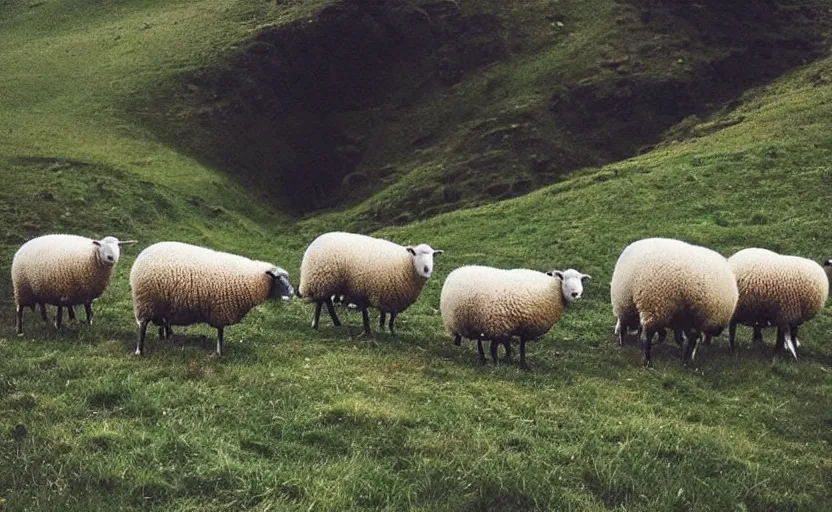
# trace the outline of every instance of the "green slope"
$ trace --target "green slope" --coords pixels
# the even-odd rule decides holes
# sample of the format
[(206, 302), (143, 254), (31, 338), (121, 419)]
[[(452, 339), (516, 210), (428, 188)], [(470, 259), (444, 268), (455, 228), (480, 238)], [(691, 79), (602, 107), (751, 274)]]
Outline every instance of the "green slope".
[[(821, 260), (832, 257), (829, 205), (832, 201), (830, 122), (832, 118), (832, 60), (825, 59), (795, 71), (765, 87), (749, 90), (732, 107), (705, 119), (689, 118), (671, 130), (663, 143), (645, 155), (602, 167), (592, 167), (526, 196), (376, 232), (401, 243), (427, 242), (446, 251), (418, 303), (400, 316), (398, 336), (357, 337), (360, 315), (344, 311), (345, 327), (310, 330), (311, 307), (298, 301), (263, 304), (226, 332), (227, 356), (211, 358), (214, 332), (204, 326), (180, 329), (170, 343), (150, 339), (145, 359), (131, 357), (135, 334), (126, 274), (139, 249), (159, 239), (187, 240), (269, 260), (288, 268), (295, 281), (304, 246), (321, 232), (358, 224), (362, 207), (294, 222), (254, 200), (233, 180), (164, 145), (118, 110), (123, 94), (153, 95), (155, 82), (171, 80), (177, 69), (199, 66), (268, 18), (278, 24), (288, 8), (311, 13), (315, 2), (204, 2), (6, 2), (0, 24), (0, 82), (0, 142), (0, 448), (0, 509), (68, 510), (159, 509), (182, 510), (828, 510), (832, 505), (829, 452), (832, 397), (832, 313), (828, 308), (801, 330), (801, 361), (771, 361), (771, 345), (752, 346), (748, 330), (741, 329), (738, 353), (731, 354), (721, 339), (699, 351), (695, 368), (682, 369), (673, 343), (655, 349), (655, 370), (643, 370), (638, 346), (614, 347), (608, 285), (615, 259), (626, 243), (644, 236), (674, 236), (713, 247), (723, 253), (755, 245)], [(456, 266), (471, 263), (544, 269), (573, 266), (592, 275), (583, 301), (573, 306), (546, 337), (529, 348), (530, 372), (510, 364), (478, 366), (473, 346), (454, 347), (442, 329), (437, 307), (442, 280)], [(30, 236), (60, 231), (141, 239), (140, 247), (126, 250), (111, 286), (96, 304), (96, 325), (71, 325), (58, 333), (28, 312), (26, 336), (14, 336), (8, 265), (16, 248)], [(375, 197), (396, 208), (393, 191)]]

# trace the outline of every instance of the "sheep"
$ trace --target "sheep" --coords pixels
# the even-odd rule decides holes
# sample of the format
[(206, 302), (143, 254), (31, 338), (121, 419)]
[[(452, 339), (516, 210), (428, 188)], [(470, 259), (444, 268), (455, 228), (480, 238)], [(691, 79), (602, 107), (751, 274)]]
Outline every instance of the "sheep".
[(770, 325), (778, 328), (775, 355), (785, 346), (796, 360), (796, 348), (799, 344), (797, 336), (799, 326), (816, 315), (824, 305), (828, 297), (830, 260), (825, 262), (827, 269), (813, 261), (802, 257), (782, 255), (766, 249), (750, 248), (739, 251), (727, 260), (735, 275), (739, 291), (739, 301), (729, 327), (729, 345), (734, 348), (737, 323), (754, 327), (754, 342), (762, 342), (762, 328)]
[(70, 234), (51, 234), (35, 238), (23, 244), (14, 255), (11, 270), (16, 307), (16, 330), (18, 335), (23, 335), (23, 309), (28, 306), (33, 310), (38, 304), (43, 320), (48, 321), (45, 304), (57, 305), (55, 328), (61, 328), (64, 307), (68, 307), (70, 320), (75, 320), (75, 315), (72, 306), (84, 304), (87, 322), (91, 324), (93, 319), (92, 302), (102, 294), (108, 285), (114, 268), (120, 257), (120, 246), (137, 242), (134, 241), (119, 241), (116, 237), (108, 236), (98, 240)]
[(497, 363), (497, 348), (502, 342), (506, 347), (507, 357), (510, 358), (510, 340), (516, 335), (520, 340), (520, 364), (525, 367), (525, 344), (546, 334), (561, 317), (566, 304), (582, 299), (583, 282), (591, 277), (571, 268), (565, 271), (555, 270), (546, 273), (528, 269), (515, 269), (507, 270), (483, 266), (463, 266), (452, 271), (445, 280), (440, 294), (440, 310), (444, 326), (449, 335), (454, 336), (454, 344), (459, 345), (463, 337), (476, 340), (480, 362), (486, 362), (481, 341), (491, 340), (490, 352), (493, 360)]
[(717, 336), (729, 323), (738, 299), (736, 281), (725, 257), (712, 250), (673, 239), (650, 238), (637, 241), (627, 246), (618, 258), (611, 281), (611, 298), (613, 313), (616, 318), (615, 332), (620, 346), (628, 329), (639, 329), (644, 355), (644, 366), (652, 366), (651, 347), (653, 336), (668, 328), (673, 329), (677, 343), (685, 339), (681, 362), (685, 365), (695, 357), (696, 344), (700, 335)]
[(160, 337), (170, 337), (170, 325), (189, 325), (203, 322), (217, 329), (216, 356), (222, 356), (224, 327), (240, 322), (252, 308), (271, 298), (289, 299), (294, 292), (287, 271), (272, 264), (198, 246), (177, 242), (159, 242), (144, 249), (135, 260), (130, 273), (130, 281), (135, 319), (139, 327), (139, 336), (135, 355), (143, 355), (147, 325), (151, 322), (159, 327)]
[(363, 334), (372, 335), (369, 319), (368, 306), (380, 310), (380, 327), (383, 331), (386, 314), (390, 314), (389, 325), (390, 333), (395, 335), (395, 320), (398, 314), (414, 303), (433, 271), (434, 258), (445, 251), (435, 250), (426, 244), (405, 247), (389, 241), (358, 234), (339, 232), (330, 232), (318, 236), (307, 248), (303, 256), (300, 273), (299, 296), (316, 303), (312, 324), (313, 330), (318, 328), (321, 309), (325, 304), (334, 326), (341, 325), (334, 308), (332, 297), (339, 296), (344, 304), (353, 303), (362, 312)]

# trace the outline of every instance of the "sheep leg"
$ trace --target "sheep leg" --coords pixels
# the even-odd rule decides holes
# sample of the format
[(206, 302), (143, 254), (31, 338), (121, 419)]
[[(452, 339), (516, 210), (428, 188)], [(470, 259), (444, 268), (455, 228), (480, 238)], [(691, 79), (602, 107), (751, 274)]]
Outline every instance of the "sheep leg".
[(674, 340), (677, 345), (681, 347), (684, 343), (685, 339), (683, 330), (678, 329), (674, 329)]
[(327, 298), (325, 303), (329, 314), (333, 322), (333, 325), (337, 327), (341, 325), (341, 323), (337, 315), (331, 298)]
[(67, 306), (68, 317), (70, 321), (75, 322), (76, 318), (73, 305), (68, 305), (70, 306)]
[(86, 320), (88, 325), (92, 325), (93, 321), (93, 311), (91, 306), (91, 302), (88, 302), (84, 304), (85, 308)]
[(389, 326), (389, 328), (391, 335), (395, 335), (395, 329), (394, 324), (396, 316), (396, 313), (390, 313)]
[(54, 324), (56, 329), (60, 329), (62, 325), (63, 313), (63, 306), (59, 305), (58, 304), (57, 309), (55, 324)]
[(652, 338), (656, 330), (650, 329), (642, 329), (641, 338), (642, 347), (644, 355), (643, 360), (643, 365), (646, 367), (652, 367), (651, 350)]
[(762, 330), (762, 326), (755, 324), (753, 327), (753, 342), (758, 343), (762, 343), (763, 341)]
[(500, 345), (500, 340), (498, 339), (492, 339), (490, 343), (490, 353), (495, 366), (498, 362), (497, 350), (499, 343)]
[(796, 333), (796, 328), (789, 326), (787, 331), (784, 327), (784, 344), (787, 349), (793, 356), (797, 361), (798, 357), (796, 353), (795, 338), (792, 333)]
[(223, 356), (223, 341), (224, 327), (220, 325), (217, 329), (217, 339), (216, 356)]
[(618, 347), (623, 346), (627, 328), (622, 325), (620, 319), (618, 319), (615, 327), (614, 332), (616, 336)]
[(526, 341), (523, 337), (520, 340), (520, 365), (522, 368), (526, 368)]
[(735, 347), (735, 338), (736, 332), (737, 322), (736, 322), (732, 320), (729, 324), (729, 342), (731, 350), (734, 351)]
[(696, 345), (699, 338), (699, 334), (692, 331), (690, 331), (685, 334), (687, 339), (685, 344), (684, 344), (682, 356), (682, 365), (686, 367), (690, 361), (691, 363), (695, 355)]
[(164, 323), (163, 323), (158, 326), (158, 338), (160, 339), (164, 339), (165, 337), (165, 328)]
[(506, 358), (507, 361), (511, 361), (512, 355), (511, 343), (511, 338), (503, 342), (505, 348)]
[(319, 319), (321, 311), (323, 305), (323, 301), (317, 301), (316, 304), (315, 310), (313, 316), (312, 327), (313, 329), (317, 329), (319, 324)]
[(168, 339), (173, 336), (173, 332), (170, 324), (169, 321), (165, 320), (164, 324), (165, 330), (165, 339)]
[(379, 322), (379, 331), (383, 331), (385, 327), (386, 314), (384, 311), (380, 311)]
[(369, 316), (368, 309), (365, 307), (361, 309), (363, 324), (364, 334), (371, 336), (372, 332)]
[[(666, 329), (662, 329), (658, 331), (657, 343), (663, 343), (666, 339), (667, 335), (667, 331)], [(674, 330), (674, 340), (676, 337), (676, 330)]]
[(17, 335), (23, 335), (23, 306), (18, 304), (17, 308), (16, 329)]
[(785, 343), (785, 329), (778, 326), (777, 328), (776, 341), (774, 348), (774, 356), (776, 359), (780, 352), (783, 348)]
[(797, 325), (792, 325), (794, 326), (790, 326), (790, 335), (795, 347), (800, 347), (800, 343), (797, 336), (798, 336), (798, 330), (799, 326)]
[(479, 360), (481, 364), (486, 364), (486, 357), (483, 348), (482, 343), (483, 339), (479, 338), (477, 340), (477, 348), (478, 352)]
[(143, 319), (139, 324), (139, 338), (137, 343), (137, 347), (135, 353), (136, 356), (140, 356), (143, 355), (144, 349), (144, 345), (147, 328), (149, 321)]
[(44, 303), (39, 303), (40, 310), (42, 319), (46, 322), (48, 322), (49, 321)]
[(459, 346), (461, 346), (462, 337), (458, 334), (456, 334), (454, 338), (454, 345)]

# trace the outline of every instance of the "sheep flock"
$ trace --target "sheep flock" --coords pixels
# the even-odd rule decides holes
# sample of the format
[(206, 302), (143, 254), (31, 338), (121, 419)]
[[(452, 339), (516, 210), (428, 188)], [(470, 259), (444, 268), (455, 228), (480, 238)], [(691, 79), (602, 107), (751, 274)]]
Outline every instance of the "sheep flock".
[[(143, 249), (132, 264), (129, 280), (138, 334), (135, 355), (143, 355), (147, 328), (156, 325), (163, 340), (173, 335), (172, 326), (205, 323), (217, 330), (216, 355), (222, 356), (224, 328), (241, 322), (250, 310), (269, 299), (290, 300), (294, 294), (314, 306), (311, 327), (317, 330), (323, 306), (336, 327), (341, 325), (335, 304), (350, 304), (362, 313), (362, 335), (371, 336), (370, 309), (377, 310), (382, 331), (389, 314), (389, 332), (395, 336), (395, 320), (417, 300), (434, 271), (435, 259), (444, 252), (425, 243), (405, 246), (384, 239), (344, 232), (329, 232), (316, 237), (303, 253), (297, 290), (292, 286), (288, 271), (272, 263), (174, 241), (157, 242)], [(775, 358), (785, 349), (797, 360), (798, 328), (818, 314), (827, 301), (832, 270), (832, 258), (819, 264), (812, 260), (759, 248), (746, 248), (727, 258), (712, 249), (669, 238), (644, 238), (625, 246), (616, 262), (610, 284), (610, 299), (615, 325), (613, 331), (618, 344), (624, 345), (628, 334), (634, 332), (643, 351), (643, 365), (652, 366), (651, 347), (663, 341), (670, 330), (681, 349), (681, 364), (688, 365), (694, 360), (698, 342), (708, 343), (727, 328), (730, 347), (734, 350), (737, 325), (752, 327), (754, 342), (761, 342), (763, 328), (776, 328)], [(544, 338), (569, 307), (581, 299), (590, 276), (574, 269), (544, 271), (525, 268), (506, 269), (472, 264), (450, 270), (443, 284), (438, 309), (446, 332), (458, 346), (464, 338), (476, 341), (480, 363), (486, 363), (483, 342), (490, 342), (490, 352), (495, 364), (501, 344), (510, 361), (513, 341), (519, 342), (520, 365), (526, 367), (526, 343)], [(136, 243), (109, 236), (99, 239), (55, 233), (24, 242), (14, 256), (11, 269), (14, 292), (17, 335), (23, 335), (23, 309), (39, 307), (42, 318), (47, 321), (46, 305), (57, 306), (55, 328), (61, 328), (64, 308), (74, 321), (74, 306), (84, 306), (89, 324), (93, 320), (92, 303), (106, 292), (123, 246)]]

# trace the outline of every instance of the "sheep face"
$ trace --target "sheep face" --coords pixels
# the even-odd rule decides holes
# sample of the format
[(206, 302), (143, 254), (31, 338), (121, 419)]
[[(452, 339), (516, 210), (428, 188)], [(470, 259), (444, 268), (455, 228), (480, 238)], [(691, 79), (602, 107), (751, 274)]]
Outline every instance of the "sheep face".
[(279, 298), (283, 300), (290, 300), (294, 293), (294, 289), (289, 280), (289, 276), (287, 271), (279, 267), (274, 267), (265, 272), (273, 279), (269, 297), (275, 299)]
[(568, 302), (574, 302), (582, 299), (583, 287), (583, 281), (591, 278), (591, 276), (579, 272), (573, 269), (568, 269), (564, 271), (554, 270), (546, 274), (561, 279), (561, 290), (564, 300)]
[(410, 254), (413, 260), (414, 269), (417, 275), (427, 280), (431, 276), (434, 264), (434, 257), (443, 254), (444, 251), (432, 249), (428, 244), (421, 244), (414, 247), (406, 247), (406, 249)]
[(118, 239), (112, 236), (108, 236), (100, 240), (95, 240), (92, 242), (96, 247), (99, 262), (106, 266), (113, 266), (118, 262), (120, 255), (120, 243)]

